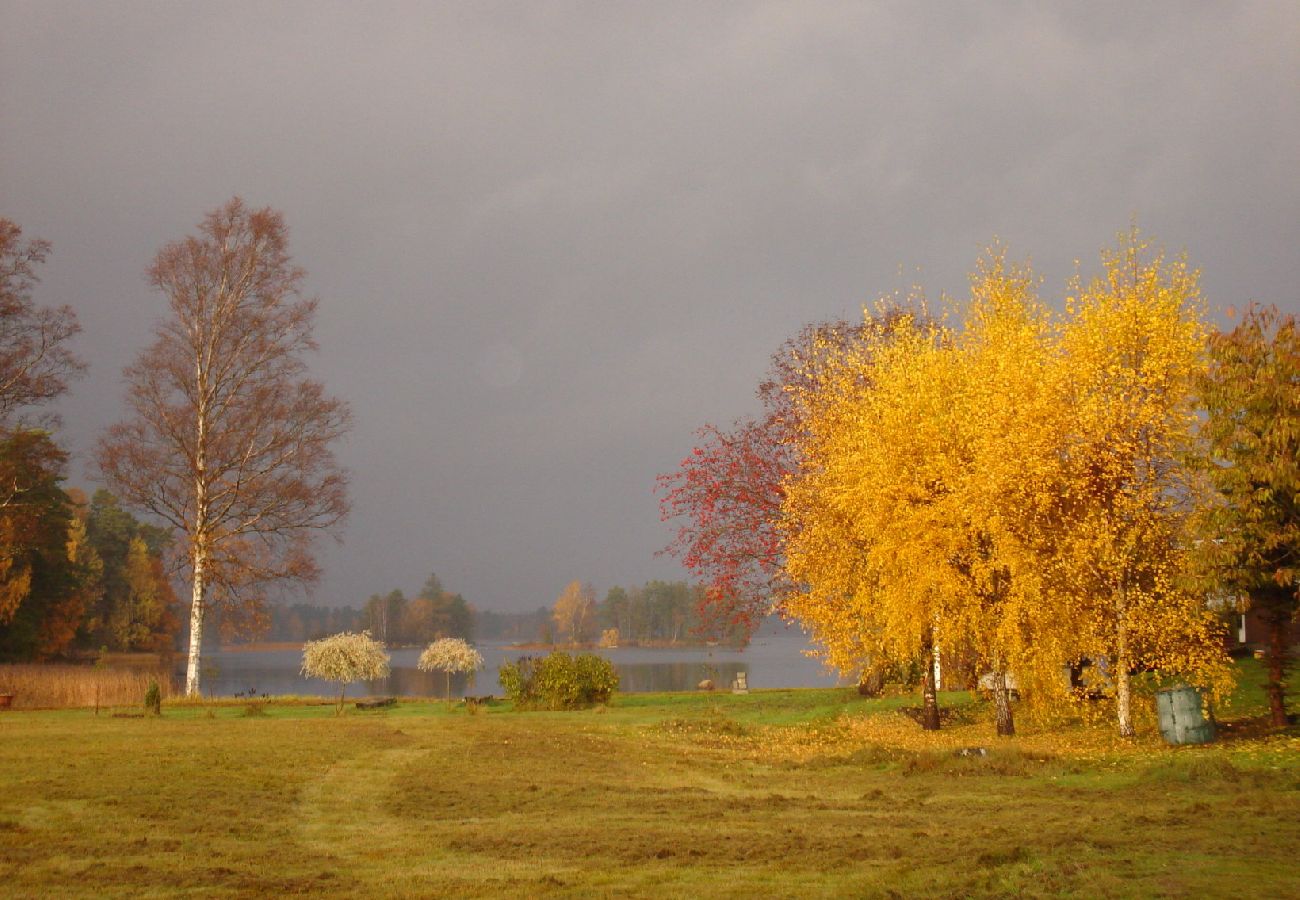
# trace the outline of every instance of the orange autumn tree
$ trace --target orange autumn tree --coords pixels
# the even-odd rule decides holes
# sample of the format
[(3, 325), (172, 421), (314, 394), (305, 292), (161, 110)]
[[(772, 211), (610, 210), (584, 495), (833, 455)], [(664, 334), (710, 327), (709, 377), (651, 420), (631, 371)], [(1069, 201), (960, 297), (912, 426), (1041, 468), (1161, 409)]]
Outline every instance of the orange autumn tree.
[[(935, 623), (947, 619), (951, 594), (931, 560), (946, 553), (947, 534), (940, 524), (947, 485), (938, 467), (947, 426), (944, 398), (953, 375), (949, 332), (916, 316), (902, 316), (871, 326), (835, 360), (825, 363), (816, 377), (798, 392), (804, 429), (799, 438), (800, 472), (787, 482), (782, 524), (788, 572), (796, 588), (787, 600), (787, 612), (799, 619), (823, 648), (827, 662), (844, 673), (891, 663), (906, 665), (931, 655)], [(932, 666), (925, 665), (924, 726), (939, 727)]]
[[(1031, 644), (1053, 625), (1049, 618), (1039, 623), (1051, 496), (1057, 470), (1055, 437), (1061, 431), (1056, 365), (1048, 315), (1038, 302), (1031, 270), (1007, 266), (1000, 250), (982, 262), (975, 275), (962, 329), (911, 323), (890, 333), (879, 332), (869, 356), (843, 357), (841, 366), (805, 395), (810, 426), (803, 450), (809, 463), (791, 485), (787, 521), (793, 575), (806, 587), (791, 605), (827, 650), (828, 660), (845, 672), (862, 667), (864, 660), (901, 664), (929, 655), (937, 639), (949, 646), (962, 645), (993, 674), (999, 734), (1015, 733), (1004, 675), (1014, 669), (1023, 683), (1036, 680)], [(931, 669), (926, 664), (925, 727), (938, 725)]]
[(1221, 694), (1229, 679), (1215, 616), (1207, 607), (1204, 594), (1190, 588), (1186, 576), (1193, 571), (1195, 537), (1190, 518), (1205, 496), (1190, 462), (1197, 450), (1197, 412), (1193, 388), (1206, 369), (1206, 329), (1197, 273), (1182, 259), (1168, 261), (1131, 230), (1114, 249), (1103, 253), (1104, 274), (1085, 285), (1076, 278), (1061, 339), (1068, 372), (1066, 400), (1072, 420), (1063, 450), (1065, 477), (1059, 517), (1062, 524), (1054, 574), (1078, 624), (1077, 648), (1081, 656), (1107, 659), (1120, 735), (1134, 734), (1131, 672), (1140, 669), (1160, 669)]
[(1061, 401), (1062, 364), (1050, 315), (1037, 297), (1037, 279), (1028, 265), (1010, 265), (1000, 247), (981, 260), (971, 281), (971, 298), (963, 312), (963, 326), (953, 340), (951, 385), (946, 408), (946, 448), (940, 460), (948, 489), (939, 526), (950, 532), (947, 554), (932, 563), (946, 574), (952, 596), (944, 628), (964, 642), (979, 669), (989, 672), (999, 735), (1014, 734), (1007, 678), (1013, 672), (1019, 689), (1033, 700), (1049, 703), (1061, 694), (1060, 660), (1068, 655), (1072, 622), (1052, 604), (1049, 576), (1056, 526), (1052, 511), (1060, 479), (1059, 448), (1065, 420)]
[(569, 583), (561, 593), (553, 607), (552, 616), (556, 626), (557, 634), (567, 636), (570, 643), (575, 646), (586, 641), (595, 620), (595, 592), (592, 586), (576, 580)]
[[(962, 327), (903, 324), (887, 333), (878, 329), (799, 395), (807, 425), (798, 449), (804, 466), (788, 483), (783, 525), (790, 576), (800, 587), (788, 606), (825, 648), (827, 661), (846, 673), (882, 662), (904, 664), (929, 656), (935, 642), (964, 649), (993, 676), (999, 734), (1014, 732), (1004, 675), (1014, 672), (1022, 690), (1042, 707), (1055, 706), (1068, 692), (1064, 665), (1105, 658), (1122, 734), (1132, 732), (1130, 669), (1152, 666), (1219, 689), (1225, 672), (1204, 597), (1188, 589), (1182, 577), (1189, 570), (1187, 516), (1200, 497), (1183, 461), (1194, 440), (1190, 385), (1200, 361), (1203, 334), (1192, 272), (1157, 258), (1138, 265), (1141, 246), (1135, 237), (1106, 258), (1108, 275), (1079, 291), (1058, 322), (1036, 298), (1036, 280), (1028, 267), (1009, 266), (999, 250), (980, 263), (968, 305), (951, 311)], [(927, 664), (925, 725), (938, 727), (932, 672)]]

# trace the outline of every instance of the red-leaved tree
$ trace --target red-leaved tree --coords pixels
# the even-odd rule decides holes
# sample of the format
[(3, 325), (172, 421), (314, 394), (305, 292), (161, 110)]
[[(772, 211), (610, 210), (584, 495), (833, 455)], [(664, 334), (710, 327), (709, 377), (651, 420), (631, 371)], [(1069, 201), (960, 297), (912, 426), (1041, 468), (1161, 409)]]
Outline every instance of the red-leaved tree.
[(679, 558), (684, 566), (706, 585), (699, 611), (702, 632), (720, 633), (735, 625), (750, 631), (778, 603), (783, 590), (781, 543), (776, 524), (784, 495), (783, 481), (794, 465), (791, 451), (765, 420), (743, 420), (727, 433), (709, 424), (695, 432), (702, 439), (674, 472), (658, 476), (662, 519), (678, 521), (677, 533), (665, 551)]
[(750, 632), (768, 614), (780, 611), (782, 599), (789, 586), (785, 576), (782, 537), (778, 529), (786, 478), (797, 470), (799, 462), (792, 437), (800, 432), (801, 416), (797, 393), (813, 385), (824, 362), (857, 340), (870, 325), (841, 322), (810, 324), (778, 349), (757, 392), (765, 410), (761, 418), (740, 420), (728, 432), (708, 424), (696, 432), (701, 441), (674, 471), (657, 477), (662, 519), (677, 522), (677, 532), (664, 552), (674, 556), (706, 587), (698, 611), (702, 632), (719, 633), (738, 626)]

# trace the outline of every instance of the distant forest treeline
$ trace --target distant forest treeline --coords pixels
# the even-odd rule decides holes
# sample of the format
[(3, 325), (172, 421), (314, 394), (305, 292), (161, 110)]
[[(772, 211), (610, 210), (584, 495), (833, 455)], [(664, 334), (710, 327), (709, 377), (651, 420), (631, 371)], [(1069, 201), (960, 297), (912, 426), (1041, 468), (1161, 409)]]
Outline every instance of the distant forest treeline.
[[(372, 595), (363, 606), (331, 607), (302, 603), (272, 607), (269, 627), (262, 639), (274, 642), (301, 642), (344, 631), (367, 630), (390, 646), (422, 645), (440, 637), (550, 644), (559, 642), (552, 608), (545, 605), (524, 613), (474, 609), (460, 594), (446, 591), (437, 575), (431, 575), (417, 595), (408, 599), (401, 590)], [(698, 613), (701, 588), (681, 582), (650, 581), (637, 588), (612, 587), (595, 607), (595, 621), (600, 630), (617, 628), (623, 645), (693, 643), (707, 640), (743, 644), (747, 635), (741, 626), (704, 627)]]
[(415, 597), (408, 599), (400, 589), (371, 596), (363, 606), (330, 607), (304, 603), (272, 607), (268, 629), (257, 639), (273, 642), (302, 642), (345, 631), (369, 631), (374, 637), (391, 646), (426, 644), (441, 637), (460, 637), (471, 641), (475, 634), (475, 612), (460, 594), (447, 591), (436, 574), (431, 574)]

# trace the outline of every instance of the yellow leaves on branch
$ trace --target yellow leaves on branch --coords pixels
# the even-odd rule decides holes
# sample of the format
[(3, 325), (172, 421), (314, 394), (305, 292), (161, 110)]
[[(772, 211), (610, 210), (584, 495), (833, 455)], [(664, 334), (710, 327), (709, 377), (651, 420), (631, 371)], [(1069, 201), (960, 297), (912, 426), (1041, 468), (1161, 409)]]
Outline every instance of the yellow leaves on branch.
[(1210, 687), (1222, 687), (1224, 667), (1202, 599), (1180, 587), (1191, 539), (1186, 522), (1199, 490), (1182, 463), (1195, 444), (1192, 384), (1204, 367), (1206, 330), (1196, 274), (1181, 260), (1166, 262), (1131, 232), (1103, 258), (1104, 274), (1087, 284), (1075, 281), (1063, 315), (1056, 315), (1037, 298), (1039, 281), (1028, 266), (1009, 263), (1001, 247), (991, 250), (972, 275), (969, 299), (936, 322), (922, 312), (877, 315), (859, 340), (819, 369), (797, 396), (807, 425), (799, 446), (803, 467), (789, 484), (782, 522), (791, 577), (804, 588), (788, 605), (825, 649), (828, 662), (846, 673), (882, 662), (906, 662), (918, 656), (926, 626), (934, 626), (945, 646), (967, 650), (983, 667), (1011, 669), (1036, 698), (1059, 696), (1067, 689), (1061, 667), (1084, 658), (1106, 657), (1115, 669), (1157, 664)]

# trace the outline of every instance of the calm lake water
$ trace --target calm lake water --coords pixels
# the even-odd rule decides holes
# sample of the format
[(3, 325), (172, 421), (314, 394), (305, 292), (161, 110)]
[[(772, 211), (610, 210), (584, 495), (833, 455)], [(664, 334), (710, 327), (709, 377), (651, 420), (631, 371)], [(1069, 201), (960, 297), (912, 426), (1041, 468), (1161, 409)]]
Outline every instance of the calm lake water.
[[(711, 677), (721, 690), (727, 687), (738, 672), (745, 672), (750, 689), (835, 686), (840, 680), (824, 669), (820, 661), (803, 654), (811, 647), (802, 633), (794, 631), (758, 637), (744, 651), (699, 647), (675, 649), (624, 648), (595, 650), (613, 663), (620, 677), (620, 691), (633, 692), (694, 690), (703, 679)], [(300, 675), (301, 652), (292, 650), (219, 652), (204, 654), (203, 693), (212, 696), (243, 694), (338, 696), (337, 685)], [(350, 697), (374, 695), (443, 696), (445, 689), (445, 674), (420, 672), (416, 667), (420, 648), (391, 650), (391, 673), (385, 680), (349, 685), (345, 694)], [(483, 642), (476, 646), (485, 658), (485, 668), (476, 674), (472, 685), (465, 676), (452, 676), (452, 696), (502, 694), (497, 677), (498, 667), (523, 655), (545, 655), (543, 650), (523, 650), (504, 643)]]

